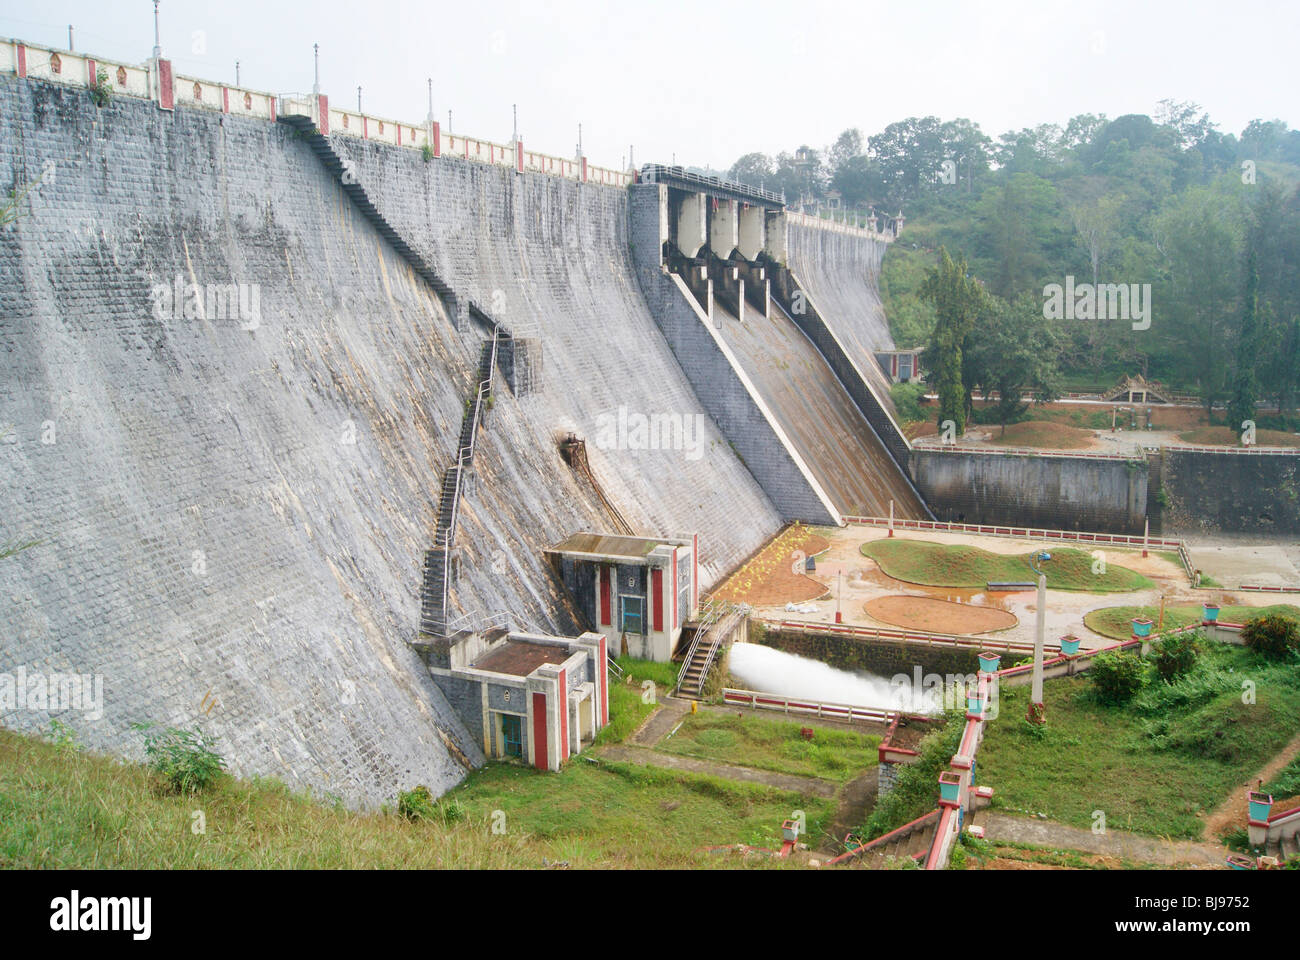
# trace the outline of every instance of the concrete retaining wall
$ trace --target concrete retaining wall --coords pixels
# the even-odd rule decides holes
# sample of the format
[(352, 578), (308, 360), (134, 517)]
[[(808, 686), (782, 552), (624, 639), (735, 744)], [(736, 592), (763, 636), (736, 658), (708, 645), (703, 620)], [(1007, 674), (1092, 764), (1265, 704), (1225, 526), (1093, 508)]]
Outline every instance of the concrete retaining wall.
[(1267, 455), (1244, 453), (1213, 453), (1165, 448), (1156, 460), (1159, 470), (1158, 487), (1165, 495), (1157, 497), (1160, 506), (1161, 528), (1164, 533), (1218, 532), (1284, 535), (1300, 535), (1300, 455)]
[(913, 478), (938, 520), (1142, 534), (1147, 506), (1148, 468), (1145, 461), (1109, 460), (1011, 454), (947, 452), (913, 449), (911, 456)]

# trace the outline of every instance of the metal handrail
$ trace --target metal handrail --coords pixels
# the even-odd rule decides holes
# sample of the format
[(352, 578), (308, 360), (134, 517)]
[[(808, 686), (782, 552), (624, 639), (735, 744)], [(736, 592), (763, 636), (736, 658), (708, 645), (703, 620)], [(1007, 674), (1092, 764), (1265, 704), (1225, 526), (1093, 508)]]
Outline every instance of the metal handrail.
[(713, 598), (707, 598), (697, 612), (700, 616), (700, 621), (684, 659), (677, 678), (675, 689), (680, 690), (687, 671), (697, 649), (701, 639), (708, 631), (719, 615), (716, 609), (716, 603)]
[[(711, 667), (722, 644), (720, 636), (717, 641), (711, 644), (704, 663), (700, 671), (698, 689), (702, 694), (705, 680)], [(742, 617), (748, 615), (748, 608), (744, 606), (732, 606), (710, 627), (710, 631), (716, 629), (729, 618), (738, 616)]]

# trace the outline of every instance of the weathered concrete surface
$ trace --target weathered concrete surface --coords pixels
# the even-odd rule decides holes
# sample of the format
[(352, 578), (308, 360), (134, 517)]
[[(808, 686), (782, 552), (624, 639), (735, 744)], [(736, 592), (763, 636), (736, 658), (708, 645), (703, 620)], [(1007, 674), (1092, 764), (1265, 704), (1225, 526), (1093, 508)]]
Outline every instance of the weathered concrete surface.
[[(271, 124), (117, 99), (97, 111), (82, 91), (0, 79), (0, 183), (29, 182), (53, 163), (23, 219), (0, 236), (1, 419), (11, 430), (0, 452), (4, 536), (40, 537), (42, 544), (0, 563), (0, 670), (87, 672), (104, 677), (103, 717), (60, 714), (88, 746), (140, 755), (132, 720), (204, 726), (237, 773), (272, 775), (362, 804), (375, 804), (419, 782), (441, 791), (465, 775), (443, 737), (476, 760), (477, 749), (405, 643), (413, 627), (420, 552), (432, 532), (436, 478), (459, 424), (466, 357), (423, 287), (348, 207), (305, 147)], [(243, 330), (239, 319), (155, 315), (150, 285), (171, 284), (178, 273), (185, 282), (256, 285), (261, 299), (257, 329)], [(32, 731), (49, 723), (44, 710), (17, 710), (0, 717), (4, 725)]]
[(697, 302), (680, 277), (666, 273), (662, 253), (668, 207), (665, 187), (659, 184), (640, 184), (629, 188), (631, 239), (637, 282), (656, 324), (713, 420), (719, 424), (730, 444), (784, 519), (826, 524), (839, 523), (838, 511), (787, 437), (782, 436), (779, 422), (755, 384), (747, 378), (715, 326), (707, 319), (708, 305)]
[(797, 451), (843, 515), (888, 515), (890, 500), (895, 501), (896, 517), (925, 518), (925, 509), (873, 429), (819, 351), (778, 304), (772, 303), (770, 320), (755, 311), (747, 311), (744, 323), (715, 302), (714, 324), (768, 404)]
[(826, 322), (891, 416), (895, 414), (889, 394), (890, 385), (874, 356), (874, 350), (892, 349), (894, 345), (880, 298), (878, 283), (881, 263), (888, 244), (883, 240), (876, 240), (831, 224), (814, 227), (791, 221), (787, 227), (788, 263), (818, 305)]
[[(698, 397), (654, 321), (635, 280), (629, 255), (628, 193), (456, 159), (425, 163), (417, 152), (336, 135), (334, 147), (354, 160), (357, 176), (383, 215), (459, 294), (470, 297), (510, 327), (539, 339), (542, 356), (541, 383), (508, 414), (492, 411), (493, 430), (508, 420), (520, 432), (508, 457), (488, 460), (504, 470), (513, 458), (526, 455), (531, 463), (507, 482), (516, 499), (537, 514), (553, 513), (551, 475), (567, 469), (555, 449), (555, 437), (571, 431), (586, 439), (589, 462), (606, 493), (640, 534), (700, 533), (702, 589), (753, 551), (780, 525), (779, 514)], [(496, 513), (478, 509), (472, 501), (460, 527), (472, 557), (458, 595), (463, 607), (509, 608), (513, 601), (489, 562), (505, 560), (512, 574), (521, 547), (498, 523)], [(618, 419), (620, 406), (630, 415), (679, 417), (696, 448), (622, 449), (601, 442), (602, 427)], [(524, 541), (538, 552), (574, 531), (566, 528), (555, 535), (526, 525)], [(482, 475), (481, 490), (493, 484), (490, 467)], [(472, 344), (481, 333), (473, 329), (464, 336)], [(607, 527), (609, 522), (596, 518), (587, 523)]]
[[(441, 793), (465, 774), (448, 743), (477, 763), (482, 755), (406, 644), (416, 632), (422, 555), (434, 535), (439, 482), (453, 452), (478, 351), (477, 330), (457, 332), (437, 301), (352, 205), (304, 143), (281, 125), (120, 99), (97, 111), (82, 91), (14, 79), (0, 80), (0, 183), (31, 182), (51, 160), (54, 170), (15, 229), (0, 234), (0, 423), (13, 425), (0, 451), (0, 479), (6, 491), (0, 537), (39, 536), (43, 544), (0, 563), (0, 668), (103, 674), (106, 700), (102, 719), (62, 715), (89, 746), (139, 756), (132, 720), (204, 724), (239, 774), (265, 774), (371, 806), (419, 782)], [(359, 170), (404, 231), (436, 258), (442, 273), (490, 307), (499, 289), (506, 317), (534, 321), (544, 349), (544, 391), (518, 400), (502, 389), (489, 413), (458, 535), (466, 571), (454, 595), (459, 609), (506, 610), (541, 627), (571, 633), (578, 625), (540, 550), (577, 529), (607, 526), (600, 504), (557, 456), (553, 435), (572, 430), (593, 440), (598, 416), (624, 404), (641, 413), (701, 409), (639, 296), (627, 259), (623, 193), (449, 159), (425, 165), (416, 152), (359, 143)], [(701, 531), (704, 585), (759, 545), (780, 523), (776, 510), (709, 421), (700, 459), (668, 452), (588, 448), (593, 468), (623, 513), (646, 532)], [(260, 322), (152, 314), (151, 286), (182, 282), (253, 285), (260, 293)], [(49, 722), (43, 710), (4, 714), (5, 726), (34, 730)]]
[(1167, 498), (1160, 512), (1163, 532), (1177, 535), (1181, 533), (1242, 533), (1268, 535), (1294, 535), (1300, 533), (1300, 454), (1265, 455), (1244, 453), (1209, 453), (1165, 448), (1158, 460), (1160, 464), (1159, 486)]
[(934, 451), (914, 447), (912, 455), (912, 476), (935, 515), (939, 520), (1135, 534), (1142, 534), (1146, 514), (1148, 469), (1144, 460), (1092, 459), (1032, 455)]

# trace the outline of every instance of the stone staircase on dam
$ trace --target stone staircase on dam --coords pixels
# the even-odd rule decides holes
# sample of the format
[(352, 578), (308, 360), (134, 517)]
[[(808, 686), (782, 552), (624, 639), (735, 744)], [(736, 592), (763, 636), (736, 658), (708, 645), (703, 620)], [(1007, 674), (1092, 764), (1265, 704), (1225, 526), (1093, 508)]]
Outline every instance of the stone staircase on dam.
[(491, 393), (501, 332), (499, 328), (482, 347), (473, 396), (470, 401), (459, 436), (456, 461), (446, 470), (440, 492), (438, 517), (433, 548), (425, 554), (420, 632), (443, 636), (450, 634), (452, 626), (448, 618), (450, 591), (454, 578), (454, 567), (458, 562), (454, 545), (459, 506), (472, 471), (478, 431), (481, 425), (484, 406)]
[(527, 389), (535, 375), (528, 367), (528, 353), (515, 349), (516, 339), (504, 326), (470, 299), (460, 297), (405, 240), (380, 212), (357, 177), (353, 164), (338, 155), (328, 137), (322, 134), (311, 116), (284, 111), (277, 120), (299, 131), (328, 172), (339, 181), (346, 193), (387, 242), (440, 297), (460, 330), (465, 328), (467, 318), (472, 316), (492, 329), (492, 336), (482, 345), (474, 388), (458, 439), (456, 461), (445, 471), (439, 493), (438, 516), (433, 547), (425, 552), (419, 632), (445, 636), (476, 618), (471, 612), (454, 623), (449, 618), (451, 588), (457, 576), (459, 559), (455, 546), (458, 511), (472, 473), (477, 435), (483, 420), (484, 405), (491, 394), (494, 375), (504, 340), (510, 347), (510, 373), (520, 377), (513, 385)]
[(468, 303), (463, 306), (460, 299), (453, 290), (405, 241), (380, 213), (359, 181), (351, 165), (343, 160), (334, 149), (327, 136), (321, 134), (316, 124), (309, 115), (285, 113), (278, 117), (279, 121), (299, 131), (325, 167), (341, 184), (344, 190), (381, 235), (441, 297), (458, 325), (464, 325), (464, 310), (468, 309)]

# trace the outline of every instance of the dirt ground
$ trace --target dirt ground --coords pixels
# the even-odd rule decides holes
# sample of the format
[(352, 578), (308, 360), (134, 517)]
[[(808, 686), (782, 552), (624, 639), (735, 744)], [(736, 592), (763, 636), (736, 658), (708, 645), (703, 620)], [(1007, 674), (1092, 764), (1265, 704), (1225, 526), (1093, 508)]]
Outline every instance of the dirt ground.
[[(1222, 835), (1246, 824), (1248, 817), (1248, 803), (1245, 791), (1255, 788), (1260, 781), (1267, 782), (1272, 778), (1300, 753), (1300, 736), (1298, 736), (1247, 781), (1234, 790), (1226, 801), (1206, 819), (1202, 836), (1211, 840), (1218, 839)], [(1290, 809), (1300, 804), (1300, 797), (1284, 798), (1275, 796), (1274, 811)]]
[(755, 605), (783, 605), (788, 602), (802, 603), (824, 597), (829, 592), (826, 584), (802, 572), (806, 558), (816, 557), (829, 548), (829, 541), (824, 535), (801, 525), (793, 525), (782, 532), (726, 580), (713, 595), (720, 599)]
[(863, 607), (868, 615), (885, 623), (912, 629), (951, 634), (994, 632), (1015, 626), (1018, 621), (1014, 614), (998, 608), (974, 604), (956, 603), (931, 597), (893, 595), (878, 597), (866, 602)]

